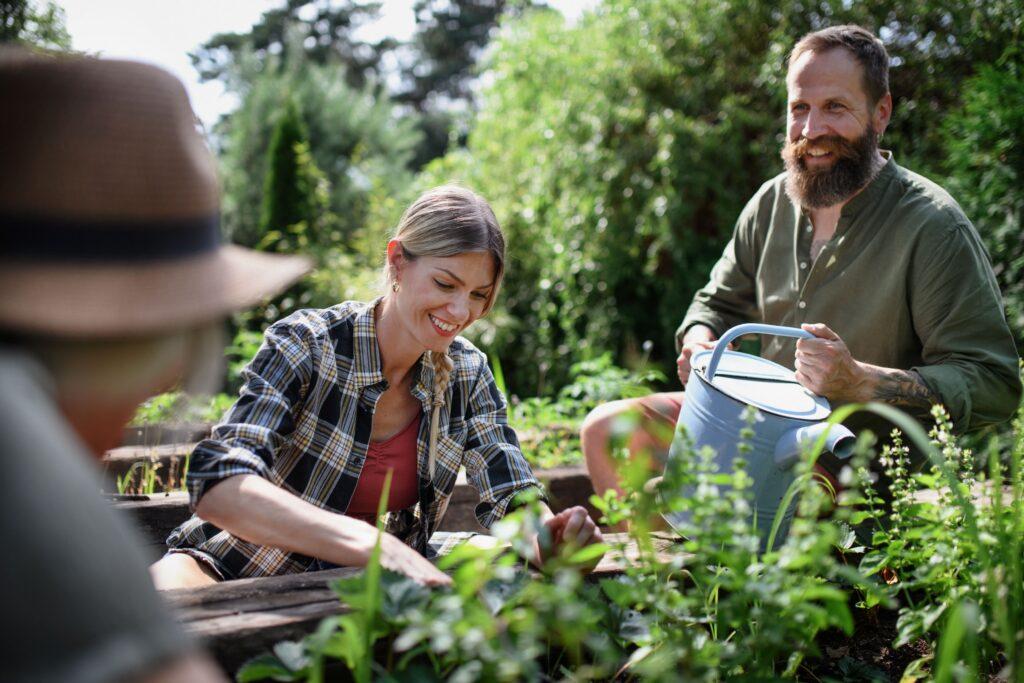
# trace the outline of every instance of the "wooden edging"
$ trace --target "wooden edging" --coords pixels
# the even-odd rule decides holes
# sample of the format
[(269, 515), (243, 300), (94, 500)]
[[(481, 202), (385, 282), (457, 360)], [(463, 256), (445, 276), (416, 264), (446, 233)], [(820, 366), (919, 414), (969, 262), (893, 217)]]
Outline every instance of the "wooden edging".
[(176, 480), (171, 484), (176, 484), (183, 474), (186, 460), (196, 443), (178, 443), (155, 446), (122, 446), (106, 452), (101, 459), (103, 471), (104, 489), (109, 492), (117, 491), (116, 484), (117, 478), (125, 476), (137, 462), (158, 467), (157, 477), (161, 483), (169, 483), (169, 479)]
[[(176, 613), (189, 632), (198, 638), (227, 672), (232, 673), (247, 660), (270, 649), (277, 641), (297, 639), (313, 631), (323, 617), (345, 613), (346, 609), (328, 585), (331, 580), (359, 573), (360, 569), (344, 568), (295, 575), (230, 581), (202, 588), (163, 591), (162, 595)], [(637, 547), (623, 534), (608, 534), (605, 539), (614, 549), (608, 553), (590, 576), (594, 581), (620, 574), (637, 559)], [(673, 549), (674, 537), (667, 535), (656, 535), (655, 548), (661, 560), (667, 560), (681, 551)], [(624, 552), (616, 548), (624, 544)]]

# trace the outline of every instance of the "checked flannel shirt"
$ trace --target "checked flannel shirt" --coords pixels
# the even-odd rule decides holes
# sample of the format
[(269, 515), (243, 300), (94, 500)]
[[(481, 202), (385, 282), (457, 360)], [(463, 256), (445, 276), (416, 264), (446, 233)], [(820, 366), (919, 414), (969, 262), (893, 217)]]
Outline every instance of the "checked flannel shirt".
[[(301, 310), (267, 329), (262, 347), (244, 373), (240, 397), (209, 438), (199, 443), (191, 455), (187, 482), (193, 511), (207, 489), (226, 478), (241, 474), (257, 474), (309, 502), (332, 512), (345, 513), (355, 488), (365, 459), (376, 402), (387, 387), (375, 334), (374, 303), (345, 302), (323, 310)], [(428, 441), (432, 411), (429, 401), (434, 371), (426, 364), (418, 363), (412, 393), (424, 405), (417, 443), (420, 501), (411, 508), (387, 514), (384, 528), (423, 554), (428, 553), (428, 540), (443, 518), (461, 466), (466, 468), (468, 479), (481, 495), (475, 514), (485, 529), (504, 516), (513, 498), (526, 489), (539, 486), (506, 419), (506, 403), (491, 374), (484, 354), (459, 336), (448, 349), (454, 365), (440, 418), (434, 480), (427, 482)], [(194, 516), (167, 537), (168, 550), (187, 553), (208, 562), (226, 579), (302, 572), (323, 566), (310, 557), (246, 542)]]

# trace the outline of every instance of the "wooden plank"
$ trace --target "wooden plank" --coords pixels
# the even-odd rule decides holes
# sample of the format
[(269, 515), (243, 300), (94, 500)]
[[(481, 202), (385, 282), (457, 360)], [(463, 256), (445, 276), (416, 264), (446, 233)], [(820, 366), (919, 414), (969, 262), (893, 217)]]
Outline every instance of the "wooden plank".
[[(158, 467), (156, 474), (158, 481), (158, 487), (165, 486), (175, 487), (179, 486), (184, 473), (185, 461), (194, 448), (195, 442), (150, 446), (122, 446), (106, 452), (101, 459), (104, 490), (116, 493), (117, 479), (127, 474), (136, 463), (146, 463)], [(142, 472), (137, 472), (134, 476), (135, 481), (139, 480)]]
[(112, 507), (124, 515), (128, 516), (147, 542), (151, 554), (160, 557), (165, 552), (165, 540), (172, 530), (188, 519), (190, 515), (188, 494), (180, 491), (146, 497), (142, 500), (116, 501), (112, 503)]
[(195, 443), (209, 437), (213, 424), (209, 423), (193, 422), (179, 423), (156, 423), (124, 427), (122, 434), (121, 446), (147, 446), (180, 443)]

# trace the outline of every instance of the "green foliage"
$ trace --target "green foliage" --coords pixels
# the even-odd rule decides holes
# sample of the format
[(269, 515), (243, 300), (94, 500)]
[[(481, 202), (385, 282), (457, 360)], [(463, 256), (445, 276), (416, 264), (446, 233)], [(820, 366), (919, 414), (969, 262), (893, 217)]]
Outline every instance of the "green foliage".
[[(116, 477), (116, 489), (118, 494), (123, 495), (127, 494), (138, 495), (152, 495), (156, 493), (161, 482), (157, 472), (163, 467), (161, 463), (154, 461), (140, 461), (133, 462), (128, 471)], [(180, 479), (180, 484), (184, 484), (184, 472)]]
[(226, 410), (233, 402), (233, 397), (224, 393), (213, 395), (190, 395), (180, 391), (171, 391), (147, 399), (140, 404), (129, 424), (133, 426), (154, 424), (194, 423), (198, 422), (213, 423), (219, 421)]
[(284, 103), (293, 102), (308, 136), (307, 172), (316, 179), (316, 187), (326, 187), (329, 194), (328, 207), (335, 221), (330, 230), (322, 231), (316, 242), (338, 246), (351, 242), (366, 223), (370, 192), (399, 192), (409, 183), (409, 175), (405, 168), (418, 139), (412, 123), (402, 119), (392, 103), (372, 88), (355, 89), (345, 82), (345, 71), (334, 65), (319, 65), (302, 60), (300, 46), (291, 46), (285, 53), (299, 55), (286, 64), (282, 59), (269, 59), (264, 63), (249, 53), (243, 53), (235, 67), (234, 79), (242, 101), (239, 108), (216, 125), (216, 137), (222, 147), (220, 157), (224, 185), (223, 218), (226, 232), (235, 243), (255, 247), (263, 238), (260, 221), (268, 148)]
[[(844, 583), (865, 580), (834, 557), (833, 548), (840, 538), (838, 525), (821, 517), (823, 495), (808, 489), (790, 535), (774, 553), (758, 553), (759, 538), (749, 519), (748, 479), (741, 465), (734, 474), (714, 471), (711, 453), (690, 451), (667, 478), (658, 494), (643, 490), (646, 467), (627, 464), (627, 485), (634, 492), (625, 498), (594, 499), (613, 523), (627, 517), (634, 522), (631, 536), (637, 550), (622, 576), (588, 585), (574, 567), (592, 560), (602, 548), (569, 549), (544, 567), (545, 578), (530, 580), (521, 569), (528, 532), (540, 529), (536, 510), (527, 507), (513, 513), (492, 530), (502, 545), (485, 548), (462, 545), (438, 563), (453, 576), (453, 588), (428, 590), (399, 575), (382, 576), (380, 618), (368, 632), (385, 641), (384, 664), (379, 657), (372, 665), (377, 675), (406, 680), (607, 680), (621, 676), (646, 680), (764, 680), (793, 675), (806, 655), (815, 653), (815, 635), (828, 628), (853, 629)], [(689, 541), (670, 555), (656, 553), (647, 521), (663, 505), (693, 510), (694, 529)], [(328, 653), (313, 635), (297, 647), (340, 659), (350, 671), (366, 649), (353, 644)], [(368, 602), (369, 584), (353, 579), (341, 597), (357, 611)], [(693, 496), (680, 498), (684, 485), (692, 486)], [(314, 680), (298, 670), (295, 679)]]
[[(456, 154), (429, 169), (427, 185), (448, 176), (462, 179), (492, 201), (508, 236), (511, 267), (502, 300), (513, 322), (496, 339), (514, 391), (542, 392), (565, 384), (571, 364), (609, 349), (627, 363), (646, 339), (665, 357), (672, 332), (696, 287), (701, 285), (720, 246), (718, 227), (732, 222), (749, 193), (776, 161), (726, 143), (760, 134), (769, 140), (776, 118), (749, 104), (750, 99), (725, 90), (747, 91), (757, 72), (746, 66), (747, 50), (734, 51), (727, 82), (715, 83), (716, 93), (707, 92), (710, 56), (699, 64), (675, 57), (687, 51), (675, 43), (699, 40), (673, 21), (678, 11), (655, 2), (636, 7), (612, 3), (602, 14), (589, 17), (578, 28), (568, 29), (555, 13), (534, 13), (523, 21), (506, 23), (489, 69), (493, 82), (470, 136), (467, 154)], [(703, 9), (692, 21), (708, 28), (732, 24), (715, 9)], [(764, 31), (750, 19), (750, 41), (729, 36), (730, 47), (764, 43)], [(721, 98), (730, 103), (729, 111), (709, 122), (707, 114)], [(736, 164), (726, 163), (726, 155), (736, 155)]]
[(1024, 141), (1024, 65), (1019, 43), (1009, 47), (997, 65), (981, 64), (976, 75), (964, 83), (961, 107), (944, 121), (943, 128), (948, 154), (949, 190), (960, 202), (984, 238), (994, 262), (998, 281), (1006, 303), (1009, 321), (1018, 334), (1018, 346), (1024, 342), (1024, 267), (1024, 243), (1020, 240), (1024, 226)]
[(329, 2), (315, 2), (311, 0), (287, 0), (282, 7), (269, 10), (246, 33), (223, 33), (215, 35), (189, 56), (202, 80), (221, 79), (231, 83), (235, 66), (253, 53), (262, 64), (285, 52), (293, 33), (302, 44), (301, 55), (292, 53), (295, 58), (318, 64), (338, 64), (353, 87), (360, 87), (379, 76), (381, 58), (397, 46), (391, 38), (376, 42), (360, 40), (357, 30), (379, 15), (380, 3), (354, 0), (333, 0)]
[(329, 210), (329, 185), (310, 155), (307, 134), (295, 101), (288, 98), (274, 130), (267, 153), (266, 173), (263, 186), (263, 199), (258, 232), (263, 236), (255, 248), (282, 253), (307, 253), (313, 245), (322, 245), (329, 241), (333, 218)]
[[(852, 598), (859, 595), (862, 607), (900, 609), (898, 647), (923, 636), (931, 654), (907, 667), (906, 681), (927, 675), (936, 680), (1020, 680), (1024, 642), (1024, 410), (1016, 419), (1013, 444), (992, 443), (987, 474), (975, 474), (972, 456), (953, 437), (948, 416), (938, 407), (930, 437), (912, 420), (886, 405), (843, 407), (841, 418), (863, 408), (890, 418), (930, 458), (931, 470), (917, 475), (909, 471), (908, 454), (901, 435), (879, 455), (893, 483), (893, 509), (882, 513), (866, 465), (873, 456), (868, 438), (859, 440), (855, 461), (841, 476), (846, 488), (836, 502), (810, 475), (820, 444), (801, 461), (796, 486), (800, 498), (789, 534), (772, 550), (763, 551), (750, 507), (750, 480), (741, 457), (732, 472), (717, 471), (712, 450), (688, 447), (683, 434), (678, 458), (654, 490), (644, 486), (650, 470), (643, 456), (621, 462), (627, 497), (592, 498), (610, 524), (630, 519), (633, 551), (622, 575), (588, 584), (572, 567), (585, 562), (601, 549), (571, 550), (547, 564), (544, 577), (530, 577), (521, 570), (527, 532), (539, 529), (536, 510), (520, 509), (494, 527), (499, 546), (462, 545), (438, 563), (453, 577), (453, 588), (427, 589), (397, 574), (382, 573), (375, 584), (358, 576), (339, 585), (339, 596), (363, 620), (363, 635), (379, 646), (372, 661), (364, 641), (325, 641), (326, 625), (299, 644), (281, 645), (246, 671), (291, 680), (317, 680), (303, 664), (325, 657), (339, 661), (359, 679), (367, 672), (394, 680), (742, 680), (815, 679), (816, 637), (827, 629), (853, 633)], [(665, 509), (690, 513), (681, 530), (687, 540), (668, 554), (656, 551), (650, 520)], [(741, 453), (751, 454), (754, 412), (738, 435)], [(855, 528), (867, 522), (874, 531), (871, 547), (859, 547)], [(873, 677), (881, 673), (851, 658), (841, 669)]]
[[(531, 465), (542, 469), (581, 463), (583, 459), (579, 438), (581, 423), (588, 412), (600, 404), (622, 397), (636, 397), (649, 394), (653, 383), (665, 381), (663, 375), (655, 370), (641, 368), (635, 372), (613, 365), (610, 352), (595, 359), (574, 364), (571, 369), (571, 383), (562, 388), (557, 399), (545, 397), (532, 397), (521, 400), (513, 395), (509, 409), (509, 423), (516, 430), (524, 454)], [(492, 358), (496, 378), (500, 377), (499, 388), (505, 391), (500, 362)]]
[[(1007, 70), (999, 60), (1007, 46), (1018, 46), (1024, 11), (1019, 1), (957, 2), (914, 0), (895, 9), (892, 2), (826, 0), (786, 3), (759, 1), (692, 2), (608, 0), (571, 28), (549, 11), (504, 21), (485, 70), (488, 85), (464, 150), (457, 150), (429, 167), (417, 185), (427, 187), (449, 179), (462, 180), (490, 200), (508, 236), (510, 266), (500, 305), (510, 321), (496, 332), (492, 348), (504, 361), (509, 385), (514, 392), (552, 394), (566, 383), (572, 363), (611, 351), (617, 364), (632, 366), (645, 339), (653, 342), (652, 360), (667, 369), (674, 358), (673, 333), (697, 288), (703, 285), (743, 205), (759, 185), (783, 169), (778, 155), (784, 127), (785, 56), (797, 39), (810, 30), (845, 22), (859, 23), (881, 34), (893, 56), (891, 83), (897, 106), (884, 142), (905, 166), (940, 179), (946, 176), (947, 136), (936, 122), (968, 103), (964, 86), (981, 87), (969, 79), (987, 64)], [(1015, 114), (1021, 109), (1011, 101), (999, 104), (1006, 143), (1019, 148)], [(1019, 183), (999, 195), (997, 214), (1020, 201)], [(970, 176), (957, 192), (978, 192)], [(1002, 281), (1015, 288), (1022, 279), (1005, 276)]]
[[(221, 161), (224, 188), (223, 223), (231, 240), (242, 245), (311, 255), (323, 269), (258, 310), (235, 321), (239, 328), (257, 331), (296, 308), (332, 305), (343, 299), (330, 297), (349, 287), (347, 280), (365, 282), (364, 272), (378, 267), (383, 251), (385, 231), (370, 222), (370, 197), (401, 194), (412, 176), (404, 169), (418, 138), (412, 123), (402, 120), (394, 106), (373, 89), (355, 90), (345, 82), (344, 71), (333, 65), (315, 65), (296, 57), (286, 64), (279, 60), (258, 61), (241, 58), (237, 67), (242, 99), (240, 108), (217, 125), (217, 134), (223, 145)], [(277, 142), (272, 154), (268, 144), (273, 137)], [(299, 46), (289, 50), (302, 56)]]
[(72, 50), (71, 37), (67, 30), (64, 10), (54, 2), (48, 1), (44, 4), (27, 0), (0, 0), (0, 43), (12, 43), (50, 52), (68, 52)]
[(908, 450), (898, 433), (892, 446), (884, 448), (880, 459), (892, 481), (893, 503), (891, 514), (883, 514), (871, 503), (878, 500), (865, 468), (856, 470), (867, 511), (876, 528), (871, 541), (872, 550), (865, 555), (860, 567), (868, 574), (888, 573), (891, 595), (901, 600), (898, 646), (924, 636), (936, 649), (932, 672), (937, 680), (978, 680), (978, 670), (1010, 680), (1024, 679), (1024, 460), (1024, 411), (1014, 422), (1014, 440), (1007, 451), (998, 438), (989, 443), (987, 470), (975, 473), (975, 456), (954, 439), (949, 417), (940, 406), (933, 410), (936, 423), (930, 434), (934, 457), (930, 471), (916, 475), (909, 470)]

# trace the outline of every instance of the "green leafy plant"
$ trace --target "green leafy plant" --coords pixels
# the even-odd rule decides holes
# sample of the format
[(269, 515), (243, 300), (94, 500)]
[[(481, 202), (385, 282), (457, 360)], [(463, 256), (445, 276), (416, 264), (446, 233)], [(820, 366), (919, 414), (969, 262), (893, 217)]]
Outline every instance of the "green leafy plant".
[[(892, 513), (884, 515), (876, 505), (868, 505), (867, 514), (877, 527), (860, 567), (868, 574), (888, 573), (892, 597), (901, 599), (898, 646), (923, 636), (934, 646), (933, 672), (937, 680), (975, 680), (979, 672), (1011, 680), (1024, 679), (1024, 471), (1024, 419), (1020, 413), (1013, 424), (1014, 440), (1009, 450), (1004, 450), (999, 439), (993, 439), (988, 450), (986, 468), (976, 473), (975, 456), (954, 438), (949, 417), (940, 406), (933, 410), (935, 425), (927, 438), (919, 430), (911, 437), (931, 455), (931, 466), (923, 473), (913, 473), (908, 466), (908, 449), (898, 433), (892, 446), (883, 449), (882, 460), (892, 488)], [(868, 501), (878, 498), (871, 481), (860, 471), (860, 483)]]
[[(556, 399), (546, 397), (512, 398), (509, 408), (509, 423), (516, 431), (528, 461), (536, 467), (548, 468), (582, 463), (583, 457), (579, 440), (580, 427), (586, 414), (598, 405), (611, 400), (648, 395), (653, 384), (666, 380), (661, 372), (642, 363), (638, 370), (616, 367), (609, 352), (595, 358), (574, 364), (569, 372), (573, 382), (561, 390)], [(499, 388), (505, 392), (504, 377), (500, 361), (492, 356), (492, 365)]]
[[(772, 551), (760, 552), (761, 538), (753, 523), (748, 491), (751, 483), (742, 456), (736, 460), (734, 472), (718, 472), (711, 448), (694, 449), (680, 433), (677, 453), (654, 494), (645, 486), (649, 465), (625, 463), (626, 489), (632, 492), (623, 500), (612, 494), (591, 501), (605, 510), (608, 523), (631, 519), (631, 534), (641, 558), (619, 581), (601, 583), (606, 593), (618, 606), (637, 614), (628, 634), (634, 649), (625, 668), (638, 677), (656, 680), (764, 680), (780, 676), (792, 677), (807, 656), (817, 654), (815, 636), (828, 628), (838, 628), (849, 634), (854, 626), (844, 585), (865, 583), (864, 578), (835, 558), (834, 547), (841, 541), (841, 528), (833, 521), (819, 517), (826, 504), (824, 494), (803, 475), (797, 481), (803, 495), (788, 537)], [(676, 520), (686, 540), (682, 555), (665, 560), (654, 553), (649, 541), (651, 520), (664, 510), (687, 514)], [(748, 426), (739, 434), (741, 455), (750, 452), (746, 442), (754, 435)], [(778, 511), (777, 520), (785, 511), (785, 504)]]
[[(158, 475), (158, 471), (162, 468), (162, 463), (150, 460), (141, 460), (133, 463), (123, 475), (116, 476), (116, 492), (121, 495), (152, 495), (158, 493), (158, 489), (167, 490), (163, 483)], [(180, 486), (184, 485), (184, 475), (182, 475)]]
[(192, 395), (179, 391), (171, 391), (147, 399), (140, 404), (129, 424), (133, 426), (157, 424), (213, 423), (219, 421), (227, 409), (234, 401), (234, 397), (224, 393), (212, 395)]
[[(359, 681), (369, 675), (392, 680), (685, 680), (708, 681), (813, 678), (819, 639), (825, 631), (852, 634), (855, 607), (899, 611), (895, 648), (923, 637), (930, 653), (907, 668), (909, 678), (931, 675), (935, 680), (974, 680), (986, 676), (1020, 681), (1024, 613), (1024, 469), (1024, 413), (1014, 424), (1015, 440), (1007, 450), (995, 444), (989, 449), (987, 474), (973, 471), (972, 457), (952, 435), (948, 417), (938, 408), (930, 437), (915, 421), (889, 406), (873, 404), (839, 408), (830, 419), (843, 420), (856, 410), (871, 410), (893, 421), (902, 431), (878, 456), (891, 483), (892, 502), (884, 504), (867, 469), (873, 439), (862, 434), (853, 463), (842, 473), (840, 494), (820, 485), (811, 468), (824, 443), (818, 442), (804, 456), (764, 543), (750, 513), (750, 479), (743, 459), (750, 456), (754, 411), (738, 437), (740, 455), (732, 472), (718, 472), (713, 451), (693, 448), (681, 432), (677, 454), (657, 487), (646, 486), (651, 467), (646, 454), (620, 462), (627, 494), (592, 498), (608, 524), (631, 521), (629, 539), (612, 544), (625, 563), (621, 575), (589, 582), (572, 568), (605, 549), (583, 548), (552, 559), (539, 577), (523, 567), (525, 530), (541, 531), (536, 511), (524, 506), (493, 527), (498, 543), (485, 548), (462, 544), (438, 563), (453, 576), (454, 587), (428, 590), (402, 576), (371, 570), (338, 586), (360, 636), (338, 636), (340, 625), (325, 625), (299, 644), (279, 645), (264, 669), (247, 669), (247, 681), (258, 671), (285, 680), (320, 680), (317, 666), (341, 666)], [(684, 541), (668, 553), (659, 551), (654, 524), (664, 510), (688, 513), (678, 521)], [(906, 438), (929, 455), (929, 471), (910, 472)], [(869, 677), (880, 675), (872, 665), (850, 658), (838, 666), (843, 675)], [(796, 507), (787, 535), (782, 533), (781, 520), (790, 500)], [(628, 435), (630, 424), (615, 433)]]

